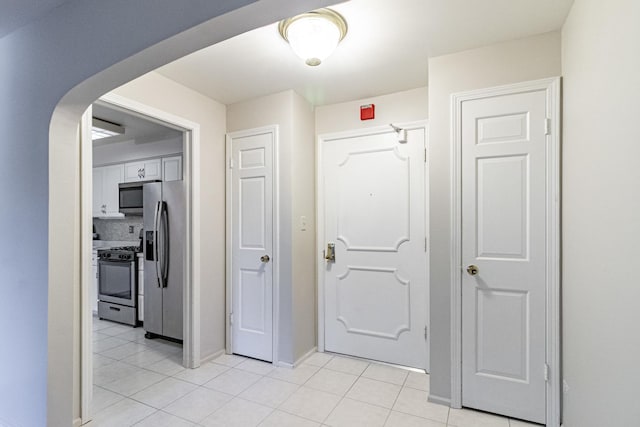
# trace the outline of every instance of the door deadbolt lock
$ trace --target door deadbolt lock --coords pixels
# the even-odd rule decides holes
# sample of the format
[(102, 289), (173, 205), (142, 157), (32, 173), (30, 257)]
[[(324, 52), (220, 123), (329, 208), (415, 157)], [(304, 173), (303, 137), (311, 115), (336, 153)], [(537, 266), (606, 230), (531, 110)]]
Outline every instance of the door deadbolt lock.
[(479, 271), (477, 266), (475, 265), (469, 265), (466, 270), (469, 275), (473, 276), (477, 275)]
[(268, 263), (270, 261), (270, 257), (268, 255), (264, 255), (260, 257), (260, 261), (264, 263)]
[(325, 254), (325, 260), (335, 262), (335, 244), (331, 242), (327, 244), (327, 248)]

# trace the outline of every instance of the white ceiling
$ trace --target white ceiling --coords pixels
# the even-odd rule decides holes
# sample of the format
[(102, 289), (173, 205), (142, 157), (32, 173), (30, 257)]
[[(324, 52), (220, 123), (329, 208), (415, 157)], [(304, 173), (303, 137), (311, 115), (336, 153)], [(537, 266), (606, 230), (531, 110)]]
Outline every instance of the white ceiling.
[(224, 104), (229, 104), (293, 88), (315, 106), (365, 98), (410, 89), (427, 85), (427, 58), (560, 29), (574, 0), (352, 0), (332, 7), (346, 18), (349, 26), (348, 34), (336, 51), (318, 67), (309, 67), (294, 55), (277, 30), (277, 23), (245, 33), (197, 52), (161, 68), (157, 72)]
[(139, 144), (181, 138), (182, 132), (168, 127), (144, 117), (125, 110), (116, 109), (100, 103), (95, 103), (92, 107), (93, 109), (92, 113), (93, 117), (123, 126), (125, 130), (124, 134), (103, 138), (93, 141), (93, 146), (95, 147), (108, 144), (124, 142), (132, 142)]

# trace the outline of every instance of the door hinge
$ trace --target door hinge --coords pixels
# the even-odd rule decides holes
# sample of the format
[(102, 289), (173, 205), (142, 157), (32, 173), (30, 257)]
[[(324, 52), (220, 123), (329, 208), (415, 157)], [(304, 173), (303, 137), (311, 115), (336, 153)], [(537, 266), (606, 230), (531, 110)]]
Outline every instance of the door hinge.
[(233, 158), (231, 157), (229, 158), (228, 167), (231, 169), (233, 169), (234, 165)]
[(546, 118), (545, 121), (545, 135), (549, 135), (551, 131), (551, 120), (550, 118)]
[(548, 364), (545, 363), (544, 366), (544, 378), (545, 382), (548, 382), (549, 380), (549, 368)]
[(425, 325), (424, 330), (424, 337), (425, 341), (427, 341), (428, 335), (428, 326)]
[(233, 313), (229, 313), (229, 324), (232, 325), (233, 323)]
[(427, 252), (427, 238), (425, 235), (424, 244), (424, 251)]
[(424, 162), (427, 163), (427, 150), (428, 149), (424, 148)]

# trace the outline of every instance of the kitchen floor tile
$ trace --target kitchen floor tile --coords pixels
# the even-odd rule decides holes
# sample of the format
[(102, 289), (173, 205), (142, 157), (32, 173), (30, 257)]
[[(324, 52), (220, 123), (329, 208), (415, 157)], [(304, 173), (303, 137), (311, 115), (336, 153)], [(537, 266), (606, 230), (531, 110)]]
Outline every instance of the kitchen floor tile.
[(387, 427), (446, 427), (446, 424), (416, 416), (407, 414), (400, 412), (395, 411), (391, 411), (391, 412), (384, 426)]
[(235, 398), (218, 410), (203, 420), (201, 424), (207, 427), (252, 427), (256, 426), (270, 414), (274, 409), (238, 398)]
[(347, 393), (346, 397), (356, 400), (380, 406), (391, 409), (393, 406), (401, 390), (401, 386), (385, 382), (374, 380), (368, 378), (360, 377)]
[(230, 354), (223, 354), (212, 360), (213, 363), (215, 363), (231, 367), (234, 367), (243, 362), (247, 360), (247, 358), (241, 356)]
[(274, 379), (268, 377), (264, 377), (240, 394), (239, 397), (270, 407), (275, 408), (282, 404), (293, 392), (297, 390), (299, 386), (287, 382)]
[(341, 397), (337, 395), (330, 393), (312, 389), (303, 386), (293, 393), (278, 409), (301, 417), (319, 422), (323, 422), (340, 401)]
[(167, 354), (159, 350), (154, 349), (150, 349), (146, 347), (147, 349), (143, 351), (134, 354), (122, 359), (122, 363), (123, 362), (143, 368), (159, 361), (167, 358), (169, 356)]
[(425, 391), (429, 391), (429, 383), (430, 379), (428, 374), (424, 373), (410, 372), (404, 384), (405, 387), (409, 387)]
[(403, 387), (393, 407), (393, 410), (418, 416), (440, 422), (445, 423), (447, 422), (449, 411), (449, 407), (443, 405), (432, 403), (427, 401), (427, 393), (424, 391)]
[(175, 401), (163, 409), (164, 411), (196, 423), (200, 423), (205, 418), (223, 406), (234, 397), (233, 396), (200, 387), (199, 388)]
[(390, 411), (384, 408), (366, 403), (344, 398), (329, 416), (324, 424), (334, 427), (382, 427), (386, 420)]
[(162, 411), (158, 411), (153, 414), (138, 423), (134, 425), (137, 427), (194, 427), (197, 425), (183, 419)]
[(130, 356), (137, 353), (147, 350), (149, 348), (144, 345), (132, 342), (125, 343), (126, 344), (112, 348), (111, 349), (99, 352), (101, 355), (115, 359), (121, 360)]
[(324, 367), (334, 356), (327, 353), (316, 352), (303, 361), (303, 364), (307, 364), (320, 367)]
[(237, 369), (240, 369), (260, 375), (267, 375), (275, 369), (275, 366), (271, 363), (264, 362), (250, 359), (251, 360), (246, 360), (234, 367)]
[(236, 395), (240, 394), (242, 392), (262, 378), (261, 376), (253, 373), (232, 368), (204, 384), (205, 387), (229, 394)]
[(125, 398), (123, 396), (98, 386), (93, 385), (93, 389), (92, 412), (96, 413), (121, 400)]
[(320, 427), (321, 424), (284, 412), (278, 410), (274, 410), (263, 422), (259, 424), (259, 427)]
[(509, 419), (505, 417), (477, 411), (465, 409), (450, 409), (447, 423), (448, 426), (463, 427), (509, 427)]
[(395, 384), (402, 386), (407, 378), (409, 372), (408, 370), (375, 363), (371, 363), (362, 374), (363, 377)]
[(118, 337), (111, 337), (102, 339), (93, 343), (93, 353), (101, 353), (106, 351), (129, 343), (129, 341), (117, 338)]
[(94, 372), (98, 369), (114, 363), (118, 361), (98, 354), (93, 354), (93, 368)]
[(128, 326), (116, 323), (112, 323), (111, 326), (100, 330), (101, 333), (112, 336), (116, 336), (123, 333), (131, 331), (134, 329), (132, 326)]
[(307, 386), (319, 390), (328, 392), (344, 396), (353, 384), (357, 380), (358, 376), (330, 370), (322, 368), (304, 384)]
[(170, 357), (151, 364), (144, 368), (154, 372), (169, 376), (173, 376), (179, 374), (186, 369), (182, 366), (182, 355), (177, 357)]
[(162, 409), (183, 396), (195, 390), (199, 386), (172, 378), (167, 378), (159, 382), (148, 387), (143, 390), (132, 395), (130, 398), (158, 409)]
[(195, 384), (202, 385), (230, 369), (227, 367), (211, 363), (205, 363), (196, 369), (186, 369), (174, 375), (175, 378), (187, 381)]
[(166, 378), (167, 377), (147, 370), (139, 369), (138, 371), (115, 381), (107, 383), (103, 387), (107, 389), (126, 396), (130, 396)]
[(356, 375), (361, 375), (365, 370), (368, 367), (369, 363), (364, 361), (340, 356), (336, 356), (324, 366), (324, 368), (345, 373)]
[(141, 371), (140, 368), (121, 362), (115, 362), (106, 366), (94, 369), (94, 385), (102, 386), (129, 376)]
[(123, 399), (118, 402), (95, 414), (90, 424), (93, 427), (126, 427), (131, 426), (154, 413), (156, 409), (130, 399)]
[(310, 365), (300, 365), (294, 368), (289, 368), (279, 367), (270, 372), (267, 376), (277, 379), (301, 385), (303, 384), (315, 374), (320, 368), (316, 366)]

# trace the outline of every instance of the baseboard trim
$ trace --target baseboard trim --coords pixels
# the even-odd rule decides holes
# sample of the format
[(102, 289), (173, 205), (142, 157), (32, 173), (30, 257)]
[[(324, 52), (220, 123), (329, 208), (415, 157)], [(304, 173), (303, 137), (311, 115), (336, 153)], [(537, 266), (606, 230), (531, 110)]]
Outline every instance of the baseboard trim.
[(299, 358), (298, 359), (298, 360), (294, 362), (293, 366), (296, 367), (303, 363), (303, 362), (317, 352), (317, 347), (314, 346), (312, 349)]
[(220, 356), (225, 353), (225, 349), (223, 349), (203, 358), (201, 358), (201, 365), (204, 363), (208, 362)]
[(450, 407), (451, 405), (451, 400), (452, 399), (434, 395), (430, 393), (427, 398), (428, 402), (429, 402), (446, 406)]
[(82, 421), (81, 418), (74, 418), (72, 426), (75, 427), (80, 427), (82, 425)]

